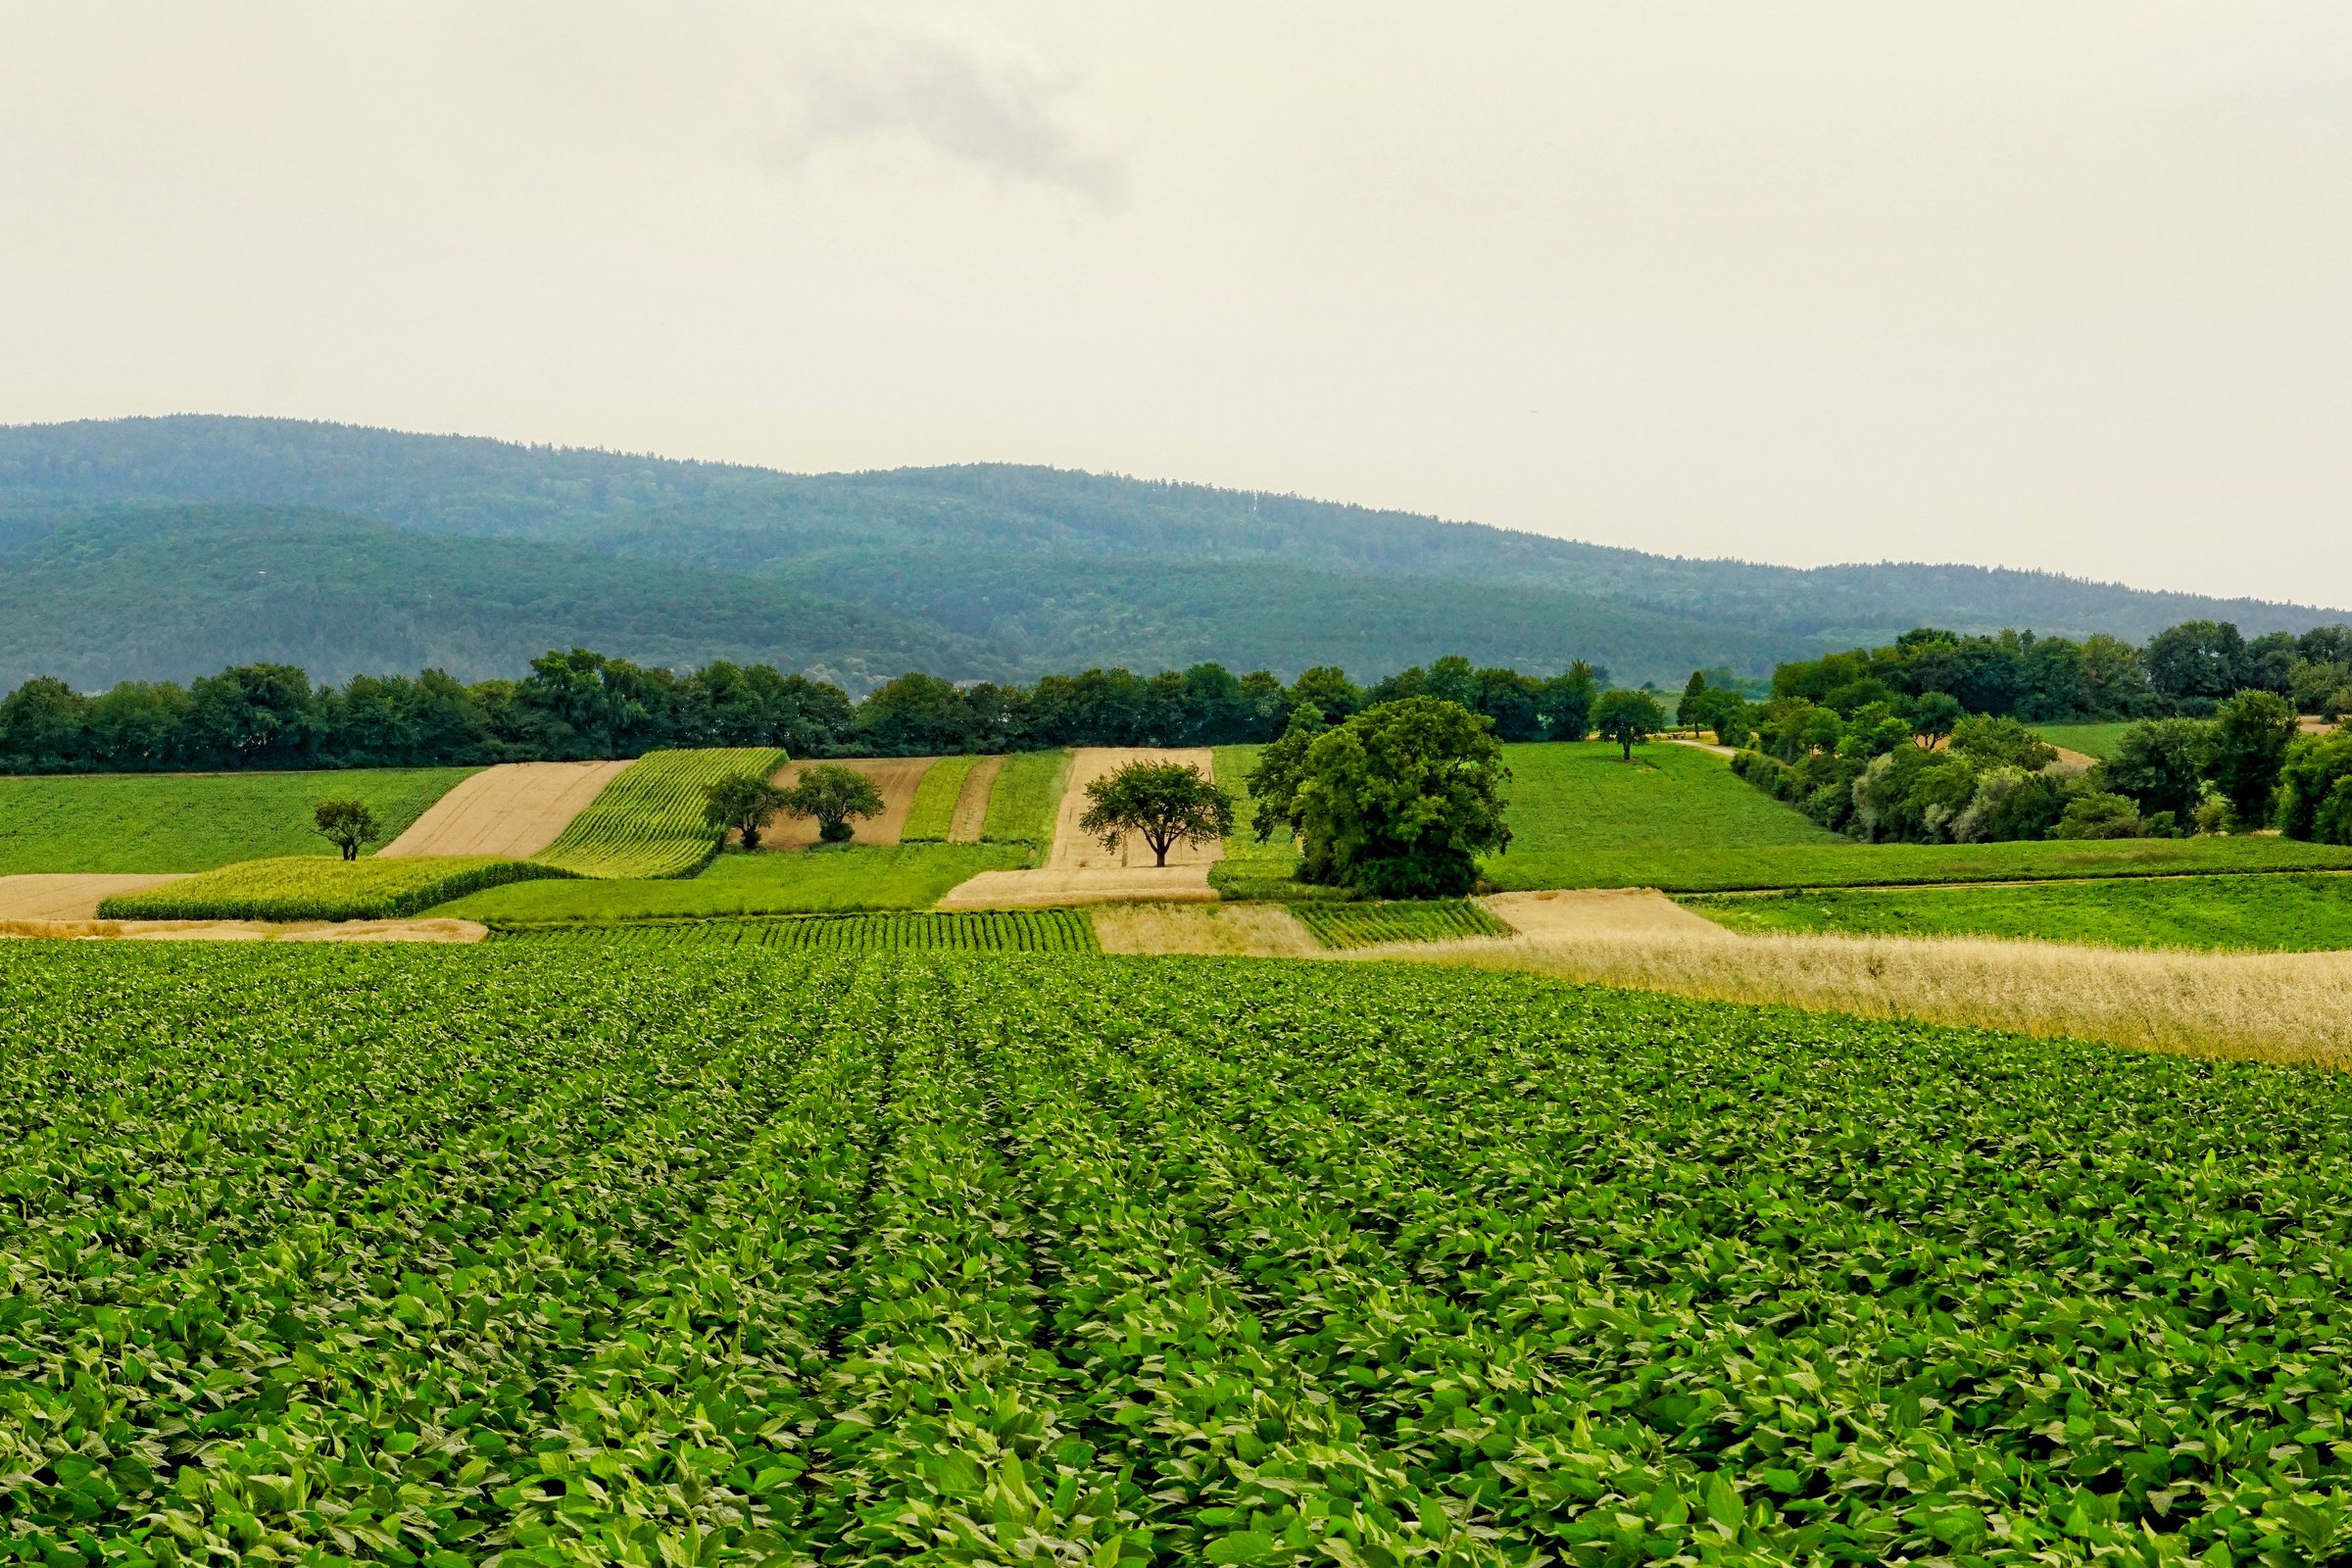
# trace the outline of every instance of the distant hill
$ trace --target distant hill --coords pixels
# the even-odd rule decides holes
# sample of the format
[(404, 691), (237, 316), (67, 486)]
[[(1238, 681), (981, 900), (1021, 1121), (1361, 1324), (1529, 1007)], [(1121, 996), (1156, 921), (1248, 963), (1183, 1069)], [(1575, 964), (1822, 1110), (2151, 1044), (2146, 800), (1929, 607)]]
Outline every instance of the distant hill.
[(980, 466), (823, 475), (310, 422), (189, 416), (0, 428), (0, 688), (39, 671), (90, 686), (127, 677), (180, 677), (247, 658), (286, 658), (326, 678), (436, 662), (466, 678), (514, 673), (531, 653), (576, 642), (656, 664), (755, 657), (862, 687), (910, 666), (961, 678), (1017, 677), (1112, 662), (1147, 670), (1208, 659), (1284, 673), (1328, 661), (1369, 676), (1451, 651), (1539, 674), (1589, 658), (1630, 680), (1677, 681), (1701, 664), (1760, 673), (1779, 660), (1889, 637), (1913, 625), (2116, 634), (2136, 640), (2188, 617), (2230, 618), (2249, 634), (2340, 619), (2343, 612), (2135, 590), (2036, 572), (1896, 564), (1808, 569), (1662, 557), (1467, 523), (1290, 497), (1019, 466)]

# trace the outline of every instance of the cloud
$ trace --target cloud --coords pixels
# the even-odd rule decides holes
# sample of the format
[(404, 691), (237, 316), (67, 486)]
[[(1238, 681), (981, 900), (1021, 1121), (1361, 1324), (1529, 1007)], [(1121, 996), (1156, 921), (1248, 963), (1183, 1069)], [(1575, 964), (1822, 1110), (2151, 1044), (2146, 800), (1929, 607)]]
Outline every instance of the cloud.
[(1125, 192), (1123, 164), (1084, 133), (1071, 111), (1079, 80), (1072, 74), (1034, 58), (946, 38), (861, 28), (828, 32), (801, 60), (792, 84), (796, 122), (764, 149), (769, 162), (788, 169), (805, 164), (832, 145), (905, 138), (1002, 178), (1054, 187), (1102, 203), (1116, 202)]

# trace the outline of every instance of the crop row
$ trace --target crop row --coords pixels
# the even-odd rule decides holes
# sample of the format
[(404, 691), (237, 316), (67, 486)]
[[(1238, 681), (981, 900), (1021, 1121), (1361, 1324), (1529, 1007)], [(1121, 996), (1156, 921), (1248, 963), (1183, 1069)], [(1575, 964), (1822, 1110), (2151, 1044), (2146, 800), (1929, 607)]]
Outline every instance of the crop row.
[(1325, 949), (1350, 949), (1391, 943), (1446, 941), (1509, 935), (1512, 929), (1484, 906), (1467, 900), (1376, 902), (1303, 901), (1292, 905), (1292, 911)]
[(2352, 1548), (2341, 1272), (2352, 1267), (2352, 1095), (2339, 1078), (1579, 989), (1470, 971), (957, 955), (808, 956), (685, 941), (640, 949), (572, 938), (420, 952), (0, 950), (0, 1541), (87, 1558), (565, 1562), (1409, 1563), (2328, 1561)]
[(513, 882), (568, 875), (556, 868), (531, 862), (486, 857), (366, 858), (352, 862), (312, 855), (244, 861), (103, 901), (98, 913), (105, 919), (245, 919), (282, 921), (402, 918), (472, 892)]
[(540, 862), (579, 876), (602, 878), (661, 878), (690, 876), (708, 864), (719, 848), (721, 834), (705, 822), (706, 790), (710, 784), (737, 773), (766, 778), (782, 767), (785, 758), (781, 751), (762, 748), (714, 748), (652, 752), (640, 758), (614, 777), (536, 859)]
[(941, 757), (926, 769), (917, 787), (901, 832), (901, 843), (945, 842), (949, 841), (959, 797), (972, 770), (983, 761), (981, 756), (965, 754)]
[(558, 940), (640, 950), (662, 948), (764, 949), (781, 952), (891, 952), (1098, 953), (1099, 948), (1090, 914), (1076, 909), (1013, 909), (977, 911), (920, 911), (648, 922), (586, 929), (512, 927), (501, 934), (508, 940)]

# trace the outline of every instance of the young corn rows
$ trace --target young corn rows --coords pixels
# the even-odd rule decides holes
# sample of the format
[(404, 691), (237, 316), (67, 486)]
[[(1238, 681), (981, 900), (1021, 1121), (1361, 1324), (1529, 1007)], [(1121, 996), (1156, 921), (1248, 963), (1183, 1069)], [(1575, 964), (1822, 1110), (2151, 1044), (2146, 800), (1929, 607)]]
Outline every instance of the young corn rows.
[(429, 953), (9, 949), (0, 973), (0, 1535), (17, 1556), (48, 1561), (1270, 1563), (2323, 1562), (2352, 1550), (2340, 1274), (2352, 1265), (2352, 1093), (2337, 1078), (1547, 986), (1518, 977), (1171, 960), (606, 949), (549, 940)]
[(767, 778), (785, 764), (782, 751), (763, 748), (713, 748), (650, 752), (616, 775), (535, 859), (575, 875), (602, 878), (657, 878), (690, 876), (707, 864), (718, 851), (721, 835), (704, 820), (708, 786), (736, 773)]
[(1429, 942), (1510, 935), (1511, 928), (1482, 906), (1466, 900), (1371, 902), (1305, 901), (1293, 905), (1293, 912), (1325, 949), (1348, 949), (1399, 942)]
[(1078, 909), (1016, 909), (974, 911), (915, 911), (660, 922), (560, 931), (516, 927), (504, 934), (506, 940), (557, 941), (616, 946), (625, 950), (670, 949), (763, 949), (779, 952), (887, 952), (1092, 953), (1100, 951), (1090, 914)]

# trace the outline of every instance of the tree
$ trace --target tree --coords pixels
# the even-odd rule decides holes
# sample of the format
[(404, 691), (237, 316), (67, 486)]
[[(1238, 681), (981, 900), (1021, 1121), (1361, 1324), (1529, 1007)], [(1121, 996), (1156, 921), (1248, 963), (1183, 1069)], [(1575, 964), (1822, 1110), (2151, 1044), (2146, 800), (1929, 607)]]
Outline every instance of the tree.
[(1646, 692), (1618, 689), (1601, 694), (1592, 710), (1592, 727), (1596, 734), (1621, 746), (1625, 762), (1631, 762), (1633, 746), (1644, 742), (1666, 727), (1666, 716), (1656, 699)]
[(1565, 671), (1540, 684), (1537, 700), (1549, 739), (1580, 742), (1589, 733), (1592, 710), (1598, 695), (1600, 672), (1584, 660), (1574, 661)]
[(871, 780), (857, 770), (836, 762), (808, 767), (793, 785), (779, 794), (778, 808), (789, 814), (811, 818), (818, 824), (820, 842), (846, 843), (854, 835), (853, 818), (869, 818), (880, 814), (886, 806)]
[(1221, 840), (1231, 832), (1235, 821), (1235, 798), (1191, 763), (1135, 760), (1086, 786), (1090, 805), (1079, 823), (1082, 830), (1099, 838), (1107, 850), (1116, 849), (1127, 832), (1137, 833), (1152, 849), (1157, 866), (1165, 866), (1168, 850), (1178, 843), (1201, 844)]
[(2034, 773), (2058, 760), (2058, 751), (2014, 717), (1984, 715), (1964, 717), (1952, 727), (1950, 750), (1966, 753), (1979, 767), (2009, 766)]
[(2140, 722), (2124, 731), (2104, 766), (2104, 778), (2111, 789), (2134, 800), (2144, 814), (2172, 811), (2178, 821), (2189, 820), (2201, 796), (2210, 724), (2192, 718), (2168, 718)]
[(315, 831), (337, 846), (344, 861), (357, 860), (361, 846), (381, 837), (380, 827), (370, 808), (366, 804), (356, 801), (326, 801), (316, 804), (314, 813)]
[(785, 807), (785, 795), (762, 776), (738, 773), (711, 783), (706, 790), (705, 820), (710, 827), (738, 832), (743, 850), (757, 850), (762, 828), (771, 815)]
[(2147, 674), (2157, 693), (2177, 704), (2196, 704), (2225, 697), (2236, 688), (2238, 667), (2246, 650), (2242, 635), (2233, 623), (2199, 620), (2181, 623), (2159, 633), (2148, 643), (2143, 659)]
[(1290, 823), (1295, 815), (1295, 796), (1305, 769), (1307, 754), (1315, 738), (1329, 729), (1322, 710), (1310, 702), (1294, 710), (1284, 733), (1264, 747), (1245, 785), (1253, 804), (1253, 834), (1258, 843), (1269, 842), (1275, 826)]
[(1413, 697), (1376, 706), (1313, 740), (1294, 798), (1292, 823), (1303, 851), (1299, 877), (1387, 897), (1456, 897), (1476, 887), (1478, 855), (1507, 848), (1510, 838), (1501, 784), (1510, 777), (1487, 719), (1441, 698)]
[(1703, 701), (1709, 690), (1703, 671), (1694, 670), (1687, 683), (1676, 711), (1676, 724), (1686, 728), (1697, 728), (1703, 724), (1702, 709)]
[(2298, 731), (2293, 707), (2278, 695), (2265, 691), (2241, 691), (2217, 709), (2206, 755), (2205, 772), (2230, 803), (2237, 822), (2247, 828), (2267, 825), (2286, 754)]
[(2352, 730), (2340, 730), (2326, 736), (2302, 736), (2291, 747), (2281, 772), (2277, 825), (2286, 837), (2328, 843), (2352, 843)]
[(1911, 716), (1913, 733), (1922, 749), (1934, 750), (1940, 739), (1951, 734), (1958, 723), (1966, 714), (1966, 710), (1957, 699), (1942, 691), (1931, 691), (1922, 696), (1915, 706)]
[(2140, 837), (2142, 825), (2136, 805), (2126, 796), (2096, 791), (2079, 794), (2069, 801), (2059, 820), (2050, 830), (2049, 837), (2060, 840), (2109, 840)]

